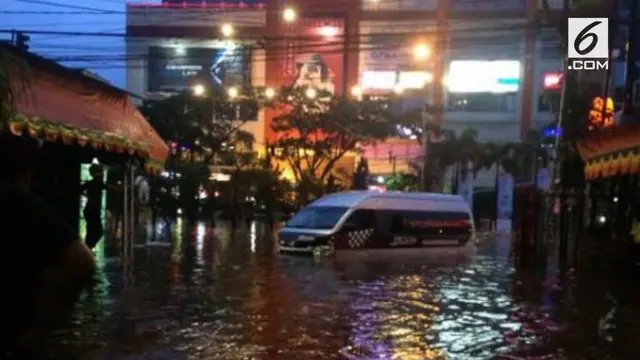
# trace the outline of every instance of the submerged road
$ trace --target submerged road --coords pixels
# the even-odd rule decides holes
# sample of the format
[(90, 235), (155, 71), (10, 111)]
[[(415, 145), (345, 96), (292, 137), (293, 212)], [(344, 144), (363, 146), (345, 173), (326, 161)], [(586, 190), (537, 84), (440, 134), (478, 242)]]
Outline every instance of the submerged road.
[(127, 267), (105, 256), (102, 248), (97, 253), (101, 268), (93, 289), (85, 294), (75, 310), (71, 322), (61, 324), (49, 342), (51, 359), (200, 359), (204, 360), (279, 359), (285, 360), (372, 359), (554, 359), (638, 359), (636, 345), (640, 345), (639, 284), (616, 283), (596, 277), (582, 279), (570, 273), (564, 278), (556, 277), (552, 270), (515, 270), (510, 259), (510, 238), (488, 238), (482, 241), (472, 259), (449, 255), (404, 258), (384, 257), (353, 260), (286, 256), (277, 254), (274, 241), (260, 225), (234, 232), (224, 227), (213, 232), (202, 225), (190, 229), (179, 223), (165, 244), (136, 248), (134, 261)]

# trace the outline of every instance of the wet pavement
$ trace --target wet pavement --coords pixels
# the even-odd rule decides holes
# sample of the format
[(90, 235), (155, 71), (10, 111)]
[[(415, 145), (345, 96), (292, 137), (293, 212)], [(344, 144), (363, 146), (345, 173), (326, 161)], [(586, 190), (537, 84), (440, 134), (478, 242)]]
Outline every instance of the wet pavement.
[(552, 270), (515, 270), (510, 259), (510, 238), (490, 238), (483, 239), (474, 258), (447, 255), (424, 257), (360, 259), (356, 261), (279, 255), (266, 229), (259, 224), (234, 232), (221, 226), (213, 233), (202, 225), (192, 228), (179, 224), (173, 236), (158, 245), (137, 248), (130, 266), (105, 256), (102, 248), (97, 254), (101, 267), (95, 286), (85, 294), (75, 310), (71, 322), (62, 324), (50, 340), (50, 359), (201, 359), (206, 360), (287, 359), (407, 359), (636, 359), (640, 358), (633, 344), (640, 344), (639, 284), (626, 279), (615, 282), (590, 273), (586, 279), (569, 270), (565, 277), (556, 276)]

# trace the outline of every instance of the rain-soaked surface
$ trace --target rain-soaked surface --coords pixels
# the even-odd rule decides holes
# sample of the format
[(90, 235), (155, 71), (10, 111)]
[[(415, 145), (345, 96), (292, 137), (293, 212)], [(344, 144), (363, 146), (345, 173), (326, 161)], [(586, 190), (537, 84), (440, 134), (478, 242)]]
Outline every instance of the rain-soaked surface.
[(600, 279), (596, 272), (584, 280), (572, 273), (560, 279), (548, 271), (515, 271), (509, 256), (509, 238), (486, 238), (478, 247), (477, 254), (471, 258), (450, 255), (346, 259), (293, 257), (278, 254), (274, 244), (261, 225), (253, 225), (251, 230), (231, 231), (225, 228), (217, 228), (214, 236), (202, 225), (190, 230), (178, 223), (178, 229), (168, 246), (149, 246), (136, 249), (134, 262), (125, 268), (122, 264), (105, 257), (101, 249), (97, 255), (102, 267), (93, 290), (84, 296), (74, 313), (71, 323), (61, 325), (50, 341), (52, 359), (201, 359), (205, 360), (278, 359), (407, 359), (640, 359), (640, 352), (632, 345), (640, 343), (639, 288), (627, 279), (619, 283)]

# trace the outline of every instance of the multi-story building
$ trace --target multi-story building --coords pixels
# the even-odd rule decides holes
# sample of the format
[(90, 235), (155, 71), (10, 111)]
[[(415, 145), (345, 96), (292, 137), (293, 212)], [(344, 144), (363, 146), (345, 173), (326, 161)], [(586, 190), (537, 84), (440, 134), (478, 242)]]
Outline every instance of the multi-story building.
[[(556, 87), (562, 64), (558, 38), (553, 33), (536, 29), (535, 20), (541, 10), (538, 0), (299, 0), (230, 1), (166, 1), (163, 5), (127, 6), (127, 86), (129, 91), (144, 94), (182, 90), (188, 87), (194, 75), (203, 76), (215, 86), (249, 84), (276, 88), (310, 79), (299, 75), (303, 71), (318, 69), (317, 83), (339, 95), (351, 96), (351, 90), (357, 86), (365, 94), (387, 96), (403, 90), (400, 105), (405, 109), (431, 107), (430, 121), (459, 132), (467, 128), (476, 128), (480, 141), (504, 142), (517, 140), (530, 129), (547, 125), (555, 119), (557, 109), (542, 98), (543, 89)], [(409, 138), (390, 141), (394, 146), (382, 144), (366, 149), (370, 165), (376, 173), (385, 174), (408, 169), (408, 162), (422, 154), (418, 143)], [(274, 140), (269, 121), (275, 114), (267, 108), (246, 125), (260, 146)], [(477, 186), (491, 186), (493, 170), (476, 178)], [(233, 26), (233, 43), (223, 35), (224, 25)], [(296, 17), (285, 21), (283, 11), (287, 8), (294, 9)], [(416, 46), (421, 46), (420, 53), (415, 56)]]

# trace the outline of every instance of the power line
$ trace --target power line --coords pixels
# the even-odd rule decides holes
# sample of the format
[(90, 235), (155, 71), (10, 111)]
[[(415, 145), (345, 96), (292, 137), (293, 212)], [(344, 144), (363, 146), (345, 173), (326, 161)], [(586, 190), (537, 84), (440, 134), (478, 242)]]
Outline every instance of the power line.
[(45, 5), (55, 7), (66, 8), (70, 9), (90, 11), (99, 12), (108, 12), (112, 10), (89, 7), (73, 5), (54, 2), (55, 1), (39, 0), (14, 0), (12, 1), (34, 4)]

